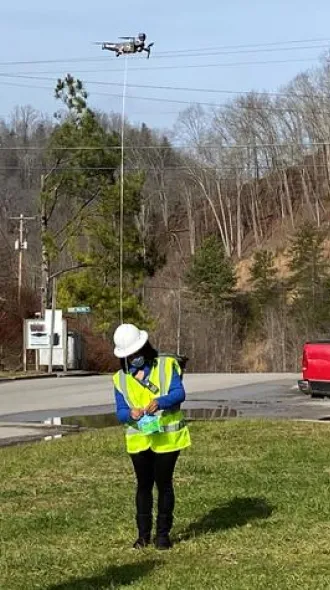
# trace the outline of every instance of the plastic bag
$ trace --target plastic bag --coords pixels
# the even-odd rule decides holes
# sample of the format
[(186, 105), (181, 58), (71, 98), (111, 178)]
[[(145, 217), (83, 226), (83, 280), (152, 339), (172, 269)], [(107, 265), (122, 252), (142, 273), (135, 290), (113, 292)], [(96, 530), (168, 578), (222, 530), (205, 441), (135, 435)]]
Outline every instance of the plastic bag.
[(159, 416), (151, 415), (145, 415), (137, 421), (137, 425), (139, 430), (144, 434), (152, 434), (157, 432), (161, 432), (164, 430), (163, 429), (160, 423), (160, 418)]

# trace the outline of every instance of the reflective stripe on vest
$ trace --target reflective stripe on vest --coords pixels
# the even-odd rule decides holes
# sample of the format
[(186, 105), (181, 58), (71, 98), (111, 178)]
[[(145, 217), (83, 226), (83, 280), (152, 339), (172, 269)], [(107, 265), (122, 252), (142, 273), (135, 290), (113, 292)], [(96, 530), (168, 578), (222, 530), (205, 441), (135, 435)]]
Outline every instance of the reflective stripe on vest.
[(160, 389), (161, 395), (167, 394), (169, 392), (167, 391), (166, 390), (166, 377), (165, 368), (166, 358), (164, 357), (159, 357), (158, 361), (159, 373), (159, 377)]
[[(176, 432), (180, 430), (186, 426), (186, 422), (184, 419), (179, 422), (167, 425), (162, 427), (162, 432), (166, 433), (169, 432)], [(134, 435), (139, 433), (140, 432), (138, 429), (131, 426), (128, 426), (126, 430), (126, 434), (130, 435)]]

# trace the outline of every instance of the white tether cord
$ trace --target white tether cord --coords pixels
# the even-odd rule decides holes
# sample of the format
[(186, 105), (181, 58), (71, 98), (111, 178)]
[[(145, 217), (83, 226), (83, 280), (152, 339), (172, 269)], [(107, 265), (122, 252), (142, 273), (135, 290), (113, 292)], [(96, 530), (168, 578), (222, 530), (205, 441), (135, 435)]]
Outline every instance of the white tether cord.
[(120, 310), (120, 323), (123, 324), (123, 264), (124, 246), (123, 242), (124, 220), (124, 142), (125, 120), (125, 107), (126, 95), (127, 81), (128, 59), (127, 55), (125, 56), (124, 79), (123, 85), (122, 108), (121, 135), (121, 163), (120, 186), (120, 229), (119, 235), (120, 247), (119, 274), (120, 292), (119, 296)]

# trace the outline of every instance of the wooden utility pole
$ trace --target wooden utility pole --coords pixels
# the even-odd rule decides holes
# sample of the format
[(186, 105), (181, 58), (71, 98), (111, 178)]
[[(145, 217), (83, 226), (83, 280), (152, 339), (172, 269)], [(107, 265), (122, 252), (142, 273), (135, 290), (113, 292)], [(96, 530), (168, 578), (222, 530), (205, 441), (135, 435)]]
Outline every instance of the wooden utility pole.
[(178, 310), (177, 331), (177, 352), (178, 356), (180, 354), (181, 342), (181, 319), (182, 321), (181, 314), (182, 316), (181, 309), (181, 278), (179, 278), (178, 297)]
[(15, 242), (15, 250), (17, 250), (19, 254), (18, 261), (18, 302), (20, 305), (21, 299), (22, 282), (23, 266), (23, 251), (27, 249), (27, 241), (24, 237), (25, 233), (25, 222), (35, 220), (37, 217), (32, 217), (21, 215), (18, 217), (13, 216), (8, 219), (15, 220), (19, 220), (19, 238)]
[(52, 279), (52, 295), (51, 318), (51, 322), (50, 341), (49, 356), (48, 369), (48, 373), (52, 373), (53, 363), (54, 336), (55, 322), (56, 303), (57, 289), (57, 278), (55, 275)]
[(49, 280), (49, 260), (48, 251), (46, 245), (47, 226), (48, 222), (47, 216), (46, 205), (45, 200), (42, 193), (43, 193), (45, 186), (45, 177), (43, 174), (41, 177), (41, 244), (42, 250), (41, 279), (41, 317), (44, 318), (48, 302)]

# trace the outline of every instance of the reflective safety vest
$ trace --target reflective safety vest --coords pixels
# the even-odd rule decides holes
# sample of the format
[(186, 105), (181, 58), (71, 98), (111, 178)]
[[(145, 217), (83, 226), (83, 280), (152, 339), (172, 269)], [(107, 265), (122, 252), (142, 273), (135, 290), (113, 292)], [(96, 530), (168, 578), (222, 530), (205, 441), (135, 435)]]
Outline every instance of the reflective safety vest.
[[(160, 417), (161, 432), (156, 432), (146, 435), (139, 430), (136, 422), (132, 418), (126, 426), (126, 448), (128, 453), (137, 453), (151, 448), (154, 452), (162, 453), (181, 450), (191, 445), (189, 430), (180, 407), (176, 406), (167, 410), (159, 410), (156, 415)], [(115, 387), (124, 397), (129, 408), (144, 408), (155, 398), (168, 394), (174, 369), (181, 375), (181, 369), (177, 361), (173, 357), (161, 356), (156, 359), (149, 376), (147, 384), (142, 383), (130, 374), (120, 370), (113, 377)]]

